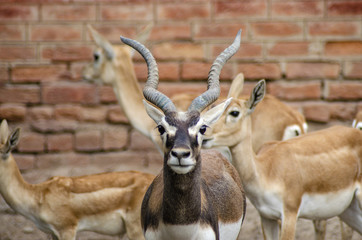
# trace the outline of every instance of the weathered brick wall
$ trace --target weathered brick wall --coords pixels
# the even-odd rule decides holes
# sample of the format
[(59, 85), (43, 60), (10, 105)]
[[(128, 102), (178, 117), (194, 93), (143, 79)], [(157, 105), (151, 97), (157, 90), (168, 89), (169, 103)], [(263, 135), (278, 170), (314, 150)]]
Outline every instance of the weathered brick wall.
[[(131, 128), (121, 111), (110, 87), (94, 85), (81, 81), (81, 69), (91, 59), (93, 46), (86, 29), (86, 24), (90, 23), (114, 44), (120, 44), (119, 35), (134, 37), (137, 31), (150, 22), (155, 23), (148, 44), (159, 64), (161, 84), (160, 88), (170, 94), (187, 91), (202, 91), (205, 87), (205, 79), (213, 59), (231, 42), (239, 28), (243, 28), (241, 49), (223, 69), (221, 76), (225, 90), (233, 77), (239, 72), (243, 72), (247, 78), (246, 91), (260, 78), (267, 78), (268, 92), (302, 110), (309, 121), (327, 122), (335, 120), (350, 121), (358, 110), (362, 108), (362, 1), (324, 0), (289, 1), (265, 0), (225, 1), (221, 0), (167, 1), (133, 1), (31, 0), (4, 1), (0, 2), (0, 118), (7, 118), (11, 124), (23, 127), (22, 137), (16, 155), (22, 169), (45, 168), (66, 164), (83, 165), (89, 163), (137, 161), (146, 165), (158, 154), (151, 143)], [(137, 75), (142, 82), (146, 77), (146, 66), (140, 56), (135, 56)]]

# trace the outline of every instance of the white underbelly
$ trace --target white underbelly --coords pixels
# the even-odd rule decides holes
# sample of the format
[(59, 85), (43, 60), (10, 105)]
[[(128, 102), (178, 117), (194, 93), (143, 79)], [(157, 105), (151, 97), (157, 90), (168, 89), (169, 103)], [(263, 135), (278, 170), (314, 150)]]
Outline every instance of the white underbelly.
[(126, 233), (125, 225), (122, 218), (122, 212), (123, 211), (120, 210), (109, 213), (93, 215), (84, 217), (79, 221), (78, 227), (78, 231), (91, 231), (103, 234), (112, 235), (122, 235)]
[(353, 198), (354, 194), (354, 188), (350, 188), (345, 190), (341, 190), (337, 192), (321, 194), (303, 194), (302, 201), (299, 210), (299, 217), (303, 218), (312, 219), (325, 219), (340, 215), (350, 204)]

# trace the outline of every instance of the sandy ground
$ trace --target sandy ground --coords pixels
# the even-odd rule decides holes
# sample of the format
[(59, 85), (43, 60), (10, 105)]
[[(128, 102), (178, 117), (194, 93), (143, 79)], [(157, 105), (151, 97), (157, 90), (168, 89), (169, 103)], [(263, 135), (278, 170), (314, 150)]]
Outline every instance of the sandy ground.
[[(115, 171), (136, 170), (157, 174), (161, 167), (161, 163), (153, 163), (148, 166), (144, 166), (127, 164), (126, 166), (112, 165), (91, 165), (81, 168), (69, 167), (65, 166), (60, 168), (43, 170), (31, 170), (23, 173), (24, 178), (31, 183), (37, 183), (45, 180), (52, 176), (73, 176), (97, 173), (111, 170)], [(0, 196), (0, 240), (43, 240), (50, 239), (50, 237), (39, 230), (37, 228), (32, 222), (19, 215), (14, 213), (7, 205)], [(242, 229), (240, 240), (252, 240), (263, 239), (261, 231), (259, 215), (250, 202), (248, 201), (246, 217)], [(314, 231), (312, 221), (301, 219), (298, 221), (296, 239), (301, 240), (314, 238)], [(331, 240), (334, 239), (341, 239), (340, 226), (338, 218), (332, 218), (327, 221), (327, 234), (325, 239)], [(88, 232), (82, 232), (77, 235), (78, 240), (111, 240), (122, 239), (118, 237), (111, 237)], [(362, 240), (362, 236), (361, 236), (355, 232), (353, 235), (353, 240)]]

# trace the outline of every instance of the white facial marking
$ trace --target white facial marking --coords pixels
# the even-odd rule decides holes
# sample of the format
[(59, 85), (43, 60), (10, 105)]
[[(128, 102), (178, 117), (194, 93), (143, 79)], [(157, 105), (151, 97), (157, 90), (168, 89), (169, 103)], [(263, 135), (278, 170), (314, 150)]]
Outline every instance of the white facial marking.
[(304, 133), (307, 133), (308, 129), (308, 124), (307, 123), (303, 123), (302, 128), (303, 126)]
[(302, 131), (301, 132), (300, 126), (296, 125), (290, 125), (285, 128), (282, 140), (287, 140), (297, 136), (301, 135)]
[(354, 120), (352, 125), (353, 127), (358, 129), (361, 130), (362, 130), (362, 121), (356, 122), (358, 121)]

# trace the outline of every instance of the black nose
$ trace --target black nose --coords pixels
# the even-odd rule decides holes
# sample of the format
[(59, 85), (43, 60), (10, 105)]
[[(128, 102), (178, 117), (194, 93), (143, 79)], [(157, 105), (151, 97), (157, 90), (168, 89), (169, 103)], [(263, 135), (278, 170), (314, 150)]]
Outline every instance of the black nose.
[(174, 149), (171, 151), (171, 155), (174, 157), (179, 158), (177, 159), (185, 158), (189, 157), (191, 154), (190, 150), (184, 149)]

